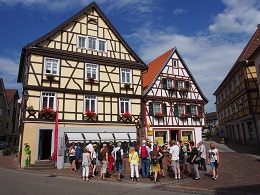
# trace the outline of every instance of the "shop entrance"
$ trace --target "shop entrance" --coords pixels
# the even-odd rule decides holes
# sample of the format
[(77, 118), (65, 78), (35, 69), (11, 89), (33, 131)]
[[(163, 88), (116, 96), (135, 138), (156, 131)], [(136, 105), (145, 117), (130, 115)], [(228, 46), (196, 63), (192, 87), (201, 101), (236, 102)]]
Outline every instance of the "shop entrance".
[(171, 131), (170, 132), (170, 139), (171, 137), (170, 141), (173, 140), (178, 141), (178, 131), (174, 130), (173, 130)]
[(52, 137), (52, 130), (40, 130), (39, 143), (39, 151), (38, 160), (44, 160), (49, 159), (49, 158), (51, 154), (51, 147), (52, 143), (51, 145)]

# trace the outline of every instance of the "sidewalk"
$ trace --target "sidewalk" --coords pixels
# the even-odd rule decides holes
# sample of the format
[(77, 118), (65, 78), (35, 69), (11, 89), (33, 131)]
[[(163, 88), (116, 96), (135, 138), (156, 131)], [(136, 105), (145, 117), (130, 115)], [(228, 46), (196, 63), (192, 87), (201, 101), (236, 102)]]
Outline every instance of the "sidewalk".
[[(219, 179), (217, 180), (212, 180), (211, 169), (209, 166), (208, 172), (200, 171), (201, 179), (196, 181), (189, 178), (183, 173), (181, 175), (181, 180), (179, 181), (172, 178), (166, 172), (166, 177), (161, 179), (157, 184), (153, 184), (149, 179), (140, 178), (140, 184), (150, 184), (152, 188), (159, 190), (164, 190), (177, 192), (177, 191), (193, 193), (218, 194), (260, 194), (260, 156), (245, 153), (253, 150), (250, 148), (244, 147), (235, 143), (228, 143), (227, 146), (230, 147), (235, 148), (237, 152), (220, 152)], [(70, 172), (69, 169), (57, 170), (30, 170), (18, 169), (18, 158), (13, 155), (11, 156), (0, 156), (0, 167), (16, 170), (41, 174), (45, 174), (51, 177), (59, 176), (66, 177), (72, 177), (81, 179), (80, 172)], [(99, 180), (99, 175), (93, 179), (93, 181), (97, 180), (103, 182), (117, 182), (116, 177), (112, 175), (111, 177), (104, 181)], [(131, 183), (130, 178), (130, 172), (128, 167), (127, 169), (127, 178), (124, 179), (123, 183)], [(224, 144), (216, 143), (217, 147), (226, 147)], [(167, 159), (166, 157), (164, 165), (167, 166)], [(100, 167), (96, 168), (99, 172)]]

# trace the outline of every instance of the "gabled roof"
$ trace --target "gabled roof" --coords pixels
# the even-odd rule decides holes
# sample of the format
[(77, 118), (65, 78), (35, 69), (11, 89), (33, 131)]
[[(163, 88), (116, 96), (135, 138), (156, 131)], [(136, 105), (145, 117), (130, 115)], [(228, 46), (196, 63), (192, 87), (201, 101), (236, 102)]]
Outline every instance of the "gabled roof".
[(172, 56), (175, 52), (177, 54), (179, 58), (182, 62), (187, 72), (193, 81), (195, 85), (202, 97), (205, 102), (208, 102), (208, 99), (205, 97), (196, 81), (188, 68), (185, 62), (179, 53), (176, 47), (175, 47), (166, 52), (148, 64), (149, 71), (143, 74), (143, 80), (144, 96), (147, 94), (154, 84)]
[[(123, 38), (113, 25), (105, 15), (95, 2), (93, 2), (87, 6), (67, 20), (51, 31), (43, 36), (23, 47), (21, 54), (20, 64), (17, 82), (21, 82), (21, 76), (23, 68), (23, 64), (26, 54), (25, 50), (33, 47), (37, 47), (37, 45), (43, 42), (49, 38), (57, 33), (72, 22), (78, 18), (83, 14), (92, 9), (94, 9), (99, 13), (102, 18), (112, 30), (115, 34), (117, 37), (129, 52), (131, 53), (138, 63), (143, 65), (144, 66), (144, 70), (148, 70), (147, 66), (131, 48)], [(87, 54), (85, 55), (89, 55), (91, 54)]]
[(16, 89), (7, 89), (5, 90), (8, 104), (9, 105), (11, 101), (17, 92), (18, 95), (18, 90)]
[(2, 91), (3, 97), (4, 95), (4, 100), (6, 104), (6, 107), (8, 107), (8, 103), (5, 91), (4, 82), (2, 78), (0, 78), (0, 94)]
[(239, 63), (240, 63), (249, 59), (259, 46), (260, 44), (260, 24), (258, 24), (255, 32), (243, 50), (234, 64), (222, 82), (217, 89), (213, 94), (216, 95), (216, 93), (221, 87), (228, 79), (230, 75), (235, 68), (235, 67), (239, 65)]

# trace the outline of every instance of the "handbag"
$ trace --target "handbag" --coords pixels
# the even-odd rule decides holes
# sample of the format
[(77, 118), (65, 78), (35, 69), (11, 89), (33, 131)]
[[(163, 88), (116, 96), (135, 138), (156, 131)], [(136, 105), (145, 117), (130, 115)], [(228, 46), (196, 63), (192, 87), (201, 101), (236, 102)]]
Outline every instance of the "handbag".
[(195, 161), (200, 161), (201, 159), (201, 157), (197, 157), (196, 156)]

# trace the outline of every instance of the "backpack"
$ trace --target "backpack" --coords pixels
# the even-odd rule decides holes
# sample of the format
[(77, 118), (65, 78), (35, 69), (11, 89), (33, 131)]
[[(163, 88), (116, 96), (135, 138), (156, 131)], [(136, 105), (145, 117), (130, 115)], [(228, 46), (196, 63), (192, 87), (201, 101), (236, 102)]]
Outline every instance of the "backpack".
[(151, 158), (151, 163), (152, 165), (156, 165), (158, 162), (157, 155), (153, 155)]
[(116, 153), (116, 163), (122, 163), (121, 150), (123, 149), (119, 149)]
[(147, 154), (146, 146), (141, 146), (141, 157), (143, 158), (147, 158), (148, 155)]
[(180, 148), (179, 155), (179, 159), (182, 160), (184, 159), (185, 155), (184, 156), (184, 152), (181, 146)]

